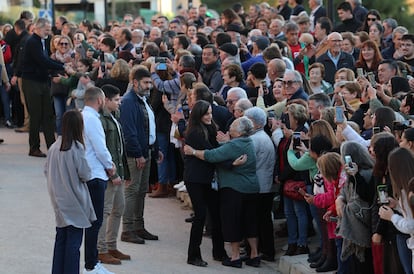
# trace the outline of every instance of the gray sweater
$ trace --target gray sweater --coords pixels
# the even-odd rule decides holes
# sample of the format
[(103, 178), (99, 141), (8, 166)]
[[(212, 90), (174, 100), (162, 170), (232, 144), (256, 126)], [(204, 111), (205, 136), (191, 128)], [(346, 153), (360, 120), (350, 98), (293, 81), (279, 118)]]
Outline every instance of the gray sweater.
[(56, 142), (50, 148), (48, 152), (47, 159), (44, 172), (47, 178), (48, 189), (52, 205), (54, 209), (56, 222), (56, 226), (61, 228), (71, 225), (78, 228), (86, 228), (91, 226), (91, 222), (95, 221), (96, 217), (86, 182), (91, 179), (91, 171), (85, 158), (85, 152), (81, 143), (73, 143), (71, 149), (67, 151), (60, 151), (60, 148), (62, 140), (60, 135)]

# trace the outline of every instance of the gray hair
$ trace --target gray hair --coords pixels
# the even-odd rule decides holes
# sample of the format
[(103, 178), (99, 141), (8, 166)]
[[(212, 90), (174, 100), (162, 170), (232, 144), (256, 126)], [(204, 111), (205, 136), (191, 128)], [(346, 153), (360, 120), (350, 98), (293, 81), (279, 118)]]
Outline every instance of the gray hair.
[(246, 137), (252, 134), (253, 130), (254, 130), (253, 123), (250, 119), (244, 116), (242, 117), (240, 117), (233, 121), (232, 125), (236, 126), (235, 127), (235, 130), (242, 136)]
[(238, 106), (243, 112), (244, 114), (244, 111), (248, 110), (248, 109), (253, 107), (253, 105), (250, 100), (246, 98), (241, 98), (243, 99), (238, 100), (236, 104), (236, 106)]
[(408, 33), (408, 29), (406, 27), (402, 26), (399, 26), (395, 28), (392, 33), (392, 38), (394, 38), (395, 33), (406, 34)]
[(137, 33), (141, 35), (142, 37), (142, 39), (145, 35), (145, 32), (143, 30), (139, 29), (135, 29), (130, 32), (132, 33)]
[(35, 27), (38, 28), (42, 28), (46, 26), (47, 24), (51, 24), (51, 23), (48, 19), (44, 18), (38, 18), (35, 23)]
[(323, 1), (321, 0), (315, 0), (315, 3), (318, 5), (322, 5)]
[(394, 30), (398, 25), (397, 21), (393, 18), (387, 18), (383, 20), (383, 23), (385, 23), (391, 28)]
[(247, 95), (246, 91), (242, 88), (238, 87), (233, 87), (228, 90), (227, 97), (231, 94), (235, 94), (238, 100), (245, 98), (247, 99), (248, 98)]
[(299, 26), (297, 24), (293, 22), (290, 22), (286, 24), (285, 27), (285, 33), (287, 33), (293, 31), (297, 31), (299, 30)]
[(248, 109), (244, 112), (244, 115), (249, 118), (253, 122), (254, 126), (259, 128), (262, 129), (263, 129), (266, 124), (267, 120), (267, 116), (264, 110), (258, 107), (253, 107)]
[(285, 74), (285, 75), (291, 73), (294, 75), (294, 79), (295, 81), (301, 83), (299, 84), (303, 85), (303, 80), (301, 75), (300, 72), (299, 72), (295, 70), (290, 70), (286, 69)]

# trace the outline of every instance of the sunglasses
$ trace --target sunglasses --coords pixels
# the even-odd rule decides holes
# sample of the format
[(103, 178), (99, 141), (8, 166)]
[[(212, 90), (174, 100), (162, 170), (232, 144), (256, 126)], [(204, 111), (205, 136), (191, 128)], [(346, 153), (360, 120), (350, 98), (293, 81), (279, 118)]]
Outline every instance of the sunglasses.
[(289, 87), (293, 85), (293, 83), (294, 83), (298, 82), (294, 80), (289, 80), (287, 81), (282, 81), (283, 85), (285, 86), (289, 86)]
[(59, 44), (59, 45), (66, 46), (67, 46), (70, 44), (66, 42), (62, 42), (60, 43)]
[(378, 19), (374, 18), (369, 18), (368, 16), (367, 21), (376, 21)]

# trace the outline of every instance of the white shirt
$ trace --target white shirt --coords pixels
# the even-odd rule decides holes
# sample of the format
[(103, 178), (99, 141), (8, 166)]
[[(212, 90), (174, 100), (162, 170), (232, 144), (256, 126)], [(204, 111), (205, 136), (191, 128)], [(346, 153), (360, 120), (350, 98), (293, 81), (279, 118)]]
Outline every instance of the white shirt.
[(111, 155), (106, 146), (106, 142), (104, 130), (101, 122), (99, 118), (100, 116), (98, 112), (94, 109), (88, 106), (85, 106), (82, 112), (84, 124), (85, 152), (86, 159), (90, 167), (91, 171), (91, 179), (98, 179), (107, 180), (109, 179), (106, 173), (105, 169), (111, 169), (113, 164)]
[(149, 126), (149, 145), (153, 145), (155, 143), (156, 139), (156, 130), (155, 117), (154, 113), (152, 109), (148, 104), (146, 100), (147, 100), (145, 96), (142, 97), (138, 95), (143, 101), (145, 105), (147, 111), (149, 122), (148, 120)]

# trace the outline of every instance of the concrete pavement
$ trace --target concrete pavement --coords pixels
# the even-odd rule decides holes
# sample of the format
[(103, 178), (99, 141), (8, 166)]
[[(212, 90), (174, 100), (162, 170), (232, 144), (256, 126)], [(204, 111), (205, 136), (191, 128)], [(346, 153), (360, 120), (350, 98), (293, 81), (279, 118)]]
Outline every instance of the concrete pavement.
[[(46, 180), (43, 174), (44, 158), (28, 157), (28, 133), (16, 133), (12, 130), (0, 127), (0, 138), (6, 139), (4, 143), (0, 145), (0, 267), (0, 273), (25, 274), (37, 274), (50, 273), (52, 260), (55, 231), (54, 217), (46, 186)], [(181, 209), (181, 204), (176, 198), (156, 199), (147, 197), (145, 214), (146, 228), (151, 232), (160, 236), (160, 241), (146, 241), (145, 245), (130, 244), (119, 241), (119, 250), (132, 256), (132, 261), (123, 261), (122, 265), (115, 266), (105, 265), (109, 270), (118, 274), (161, 273), (202, 273), (279, 273), (277, 269), (277, 263), (262, 262), (261, 268), (254, 268), (243, 265), (243, 269), (236, 269), (225, 267), (212, 259), (211, 250), (211, 239), (203, 238), (202, 249), (203, 259), (209, 263), (208, 267), (202, 268), (186, 264), (187, 247), (191, 225), (183, 222), (189, 215), (191, 211)], [(277, 247), (279, 256), (282, 243), (278, 243)], [(81, 266), (83, 267), (83, 254), (81, 254)], [(40, 149), (46, 152), (44, 145)]]

